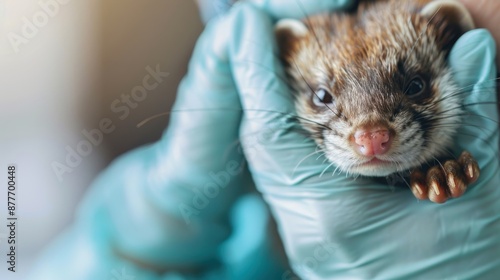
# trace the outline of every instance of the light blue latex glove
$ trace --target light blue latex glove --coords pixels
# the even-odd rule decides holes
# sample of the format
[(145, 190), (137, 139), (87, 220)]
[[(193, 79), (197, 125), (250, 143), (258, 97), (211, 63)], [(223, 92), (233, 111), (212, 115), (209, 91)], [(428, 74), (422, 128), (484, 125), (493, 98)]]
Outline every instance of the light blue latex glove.
[[(266, 50), (254, 48), (252, 56), (261, 58), (256, 62), (264, 69), (272, 69), (277, 75), (271, 75), (265, 71), (249, 74), (246, 79), (237, 80), (246, 119), (242, 128), (243, 134), (266, 132), (257, 142), (242, 138), (249, 162), (250, 169), (257, 186), (270, 206), (278, 225), (289, 258), (296, 273), (305, 279), (494, 279), (500, 275), (500, 179), (498, 149), (499, 138), (495, 83), (495, 44), (489, 33), (484, 30), (474, 30), (464, 35), (456, 44), (450, 56), (450, 62), (459, 85), (470, 92), (464, 94), (465, 104), (482, 103), (474, 106), (465, 105), (468, 115), (464, 116), (464, 122), (480, 128), (463, 125), (456, 140), (456, 155), (467, 149), (478, 161), (482, 172), (479, 181), (468, 189), (462, 197), (450, 200), (441, 205), (426, 201), (418, 201), (409, 189), (395, 188), (375, 183), (367, 178), (352, 179), (344, 174), (332, 176), (333, 168), (320, 176), (328, 164), (313, 154), (316, 148), (315, 143), (300, 131), (298, 121), (289, 115), (278, 114), (271, 111), (295, 113), (293, 99), (281, 77), (283, 73), (276, 57)], [(272, 24), (264, 13), (254, 13), (243, 19), (252, 28), (243, 31), (253, 33), (261, 44), (273, 44)], [(466, 137), (467, 133), (479, 137)], [(286, 279), (294, 279), (286, 273)]]
[[(237, 84), (250, 78), (254, 81), (253, 88), (265, 88), (269, 76), (275, 69), (266, 69), (254, 62), (260, 60), (260, 54), (271, 55), (272, 41), (261, 41), (254, 31), (263, 32), (262, 36), (271, 36), (273, 29), (269, 13), (278, 18), (282, 15), (299, 17), (304, 16), (303, 10), (287, 1), (256, 2), (237, 4), (228, 14), (214, 20), (207, 27), (198, 42), (191, 61), (188, 74), (181, 84), (169, 127), (162, 139), (156, 143), (135, 150), (120, 157), (96, 180), (80, 207), (76, 221), (43, 255), (31, 279), (118, 279), (168, 279), (175, 275), (156, 273), (119, 256), (125, 255), (139, 262), (160, 270), (176, 268), (185, 271), (202, 270), (201, 274), (192, 277), (210, 279), (272, 279), (282, 277), (276, 268), (280, 264), (273, 258), (270, 246), (264, 238), (265, 227), (252, 227), (252, 234), (231, 248), (221, 252), (223, 242), (230, 236), (230, 211), (236, 200), (252, 182), (245, 168), (243, 153), (233, 145), (238, 142), (240, 121), (242, 114)], [(303, 2), (304, 11), (310, 11), (344, 7), (349, 1), (323, 1)], [(268, 28), (261, 30), (262, 22), (247, 22), (246, 19), (263, 14)], [(266, 217), (257, 213), (258, 208), (252, 207), (254, 216)], [(263, 81), (254, 79), (263, 75)]]

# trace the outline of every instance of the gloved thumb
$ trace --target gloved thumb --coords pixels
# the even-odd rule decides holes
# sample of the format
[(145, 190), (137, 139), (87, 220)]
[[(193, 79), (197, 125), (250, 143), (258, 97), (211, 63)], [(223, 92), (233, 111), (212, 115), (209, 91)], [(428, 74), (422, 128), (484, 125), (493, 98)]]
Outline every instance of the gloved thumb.
[(496, 70), (495, 61), (496, 49), (495, 42), (490, 33), (484, 29), (477, 29), (464, 34), (456, 43), (449, 56), (449, 64), (453, 71), (458, 86), (457, 93), (464, 99), (462, 104), (464, 112), (462, 113), (461, 126), (457, 134), (456, 148), (455, 152), (457, 156), (462, 150), (468, 150), (477, 160), (481, 169), (482, 177), (492, 175), (498, 167), (498, 148), (499, 144), (496, 80)]

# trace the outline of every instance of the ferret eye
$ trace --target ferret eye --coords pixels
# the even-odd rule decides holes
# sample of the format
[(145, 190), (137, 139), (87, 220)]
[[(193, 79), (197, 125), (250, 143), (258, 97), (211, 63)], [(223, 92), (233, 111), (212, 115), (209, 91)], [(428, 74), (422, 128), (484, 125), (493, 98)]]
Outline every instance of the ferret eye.
[(425, 92), (426, 88), (426, 84), (424, 80), (421, 77), (417, 76), (412, 79), (407, 85), (405, 91), (405, 93), (408, 97), (412, 98), (419, 97)]
[(313, 101), (315, 105), (319, 107), (326, 106), (333, 103), (333, 97), (331, 93), (327, 90), (323, 88), (319, 88), (315, 93), (313, 97)]

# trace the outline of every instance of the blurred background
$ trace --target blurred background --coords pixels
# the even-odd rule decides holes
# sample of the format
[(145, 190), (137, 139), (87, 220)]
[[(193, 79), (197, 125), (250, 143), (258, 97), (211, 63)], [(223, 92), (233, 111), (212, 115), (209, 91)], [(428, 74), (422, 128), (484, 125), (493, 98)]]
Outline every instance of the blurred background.
[[(0, 181), (7, 183), (7, 165), (14, 164), (17, 168), (17, 273), (8, 273), (4, 260), (7, 249), (6, 207), (7, 197), (6, 187), (0, 188), (0, 250), (1, 256), (0, 279), (24, 279), (40, 250), (71, 222), (75, 210), (85, 190), (100, 171), (114, 158), (124, 152), (140, 145), (157, 140), (168, 123), (168, 117), (157, 118), (138, 128), (137, 124), (149, 117), (168, 111), (174, 101), (177, 87), (186, 70), (187, 64), (196, 39), (203, 29), (196, 1), (174, 0), (0, 0), (0, 141), (0, 174), (4, 174)], [(144, 78), (157, 69), (168, 74), (157, 78), (158, 86), (141, 94)]]

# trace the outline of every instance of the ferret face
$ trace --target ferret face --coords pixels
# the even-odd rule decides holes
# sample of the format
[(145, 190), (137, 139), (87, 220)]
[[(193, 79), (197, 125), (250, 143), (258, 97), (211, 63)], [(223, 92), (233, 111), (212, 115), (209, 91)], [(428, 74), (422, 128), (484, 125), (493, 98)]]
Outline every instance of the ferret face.
[(441, 155), (452, 144), (452, 138), (460, 123), (461, 99), (446, 60), (450, 48), (464, 31), (472, 28), (472, 21), (463, 18), (469, 15), (455, 2), (443, 1), (449, 6), (421, 3), (424, 1), (391, 1), (374, 4), (360, 5), (356, 15), (321, 15), (309, 18), (302, 23), (294, 21), (281, 22), (278, 26), (278, 36), (282, 55), (292, 84), (296, 92), (296, 103), (299, 116), (308, 120), (301, 122), (325, 153), (328, 159), (344, 172), (369, 176), (384, 176), (418, 166)]

